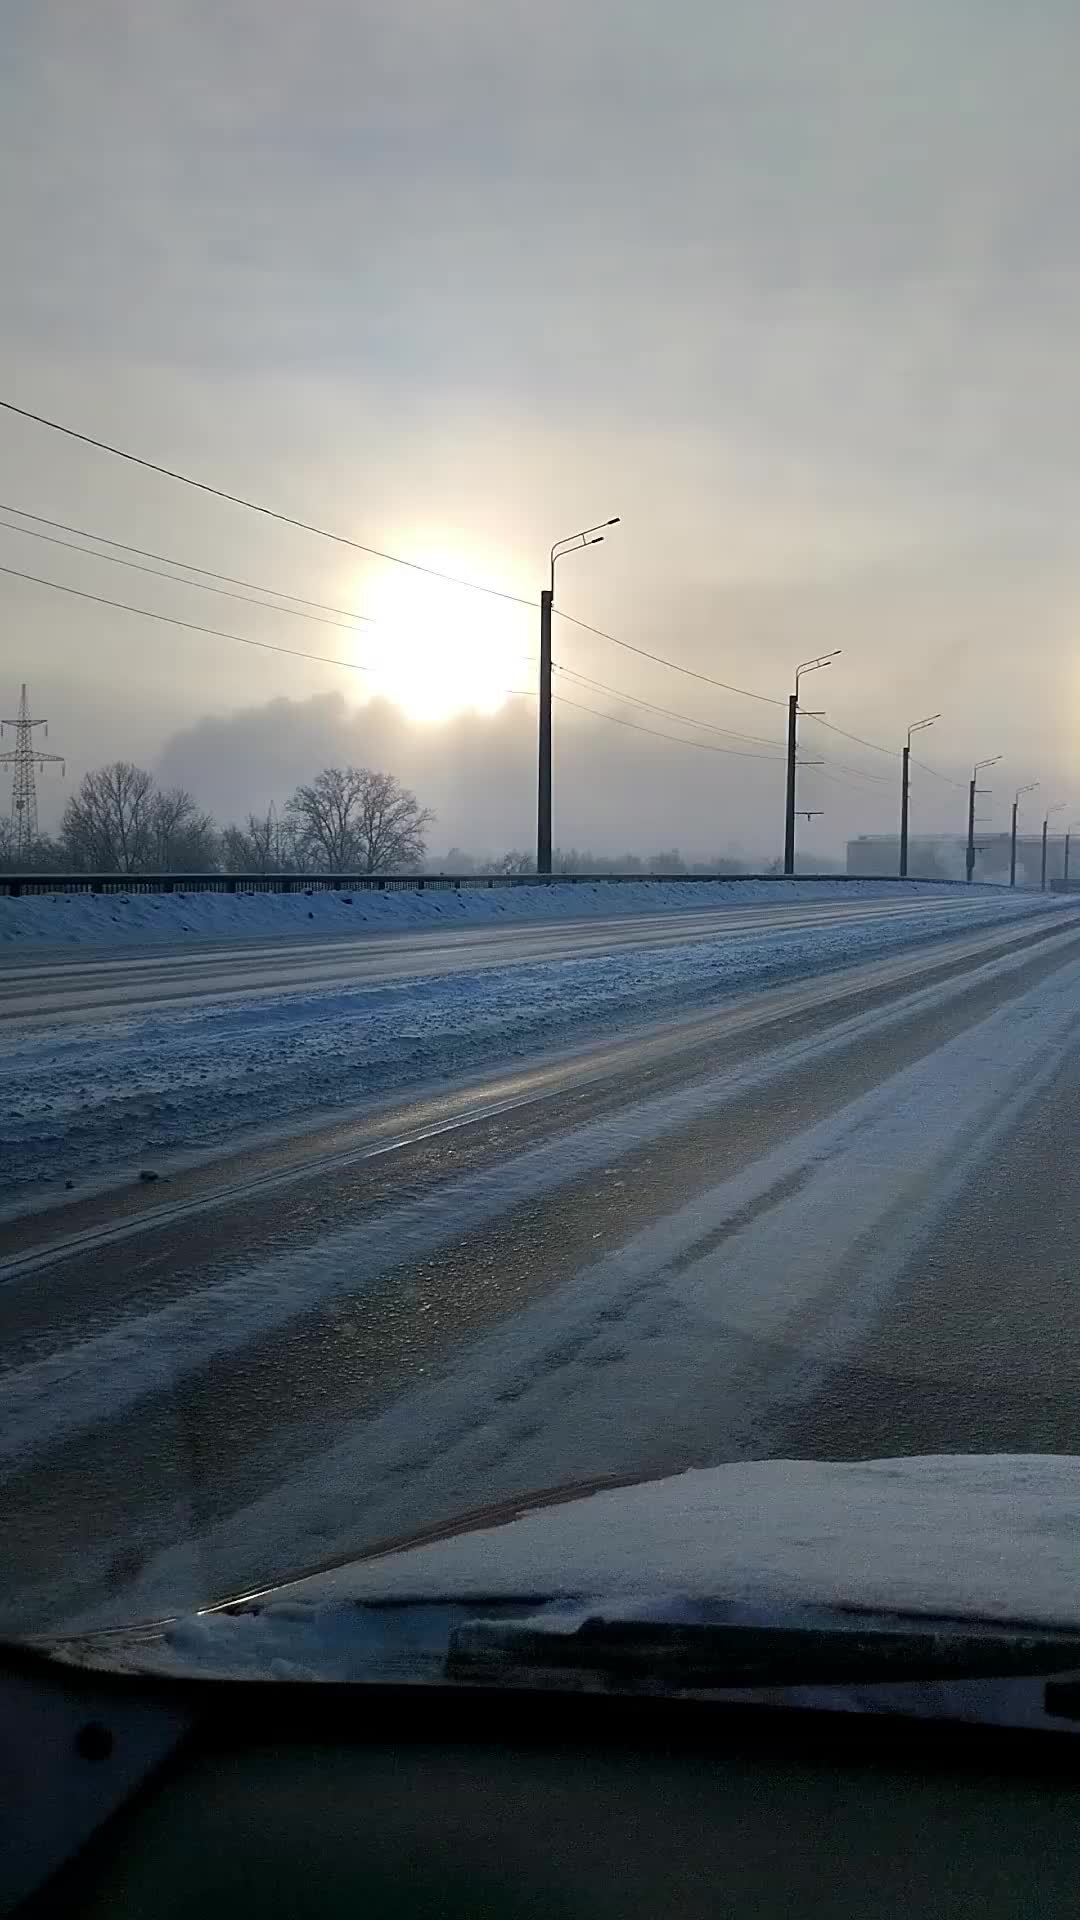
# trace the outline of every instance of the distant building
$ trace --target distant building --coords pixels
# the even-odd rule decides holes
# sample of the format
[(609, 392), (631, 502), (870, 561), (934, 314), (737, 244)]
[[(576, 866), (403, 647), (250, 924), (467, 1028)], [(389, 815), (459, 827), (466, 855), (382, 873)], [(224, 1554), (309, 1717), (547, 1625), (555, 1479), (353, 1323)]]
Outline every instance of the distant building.
[[(966, 875), (966, 836), (953, 834), (909, 836), (908, 877), (932, 879), (964, 879)], [(848, 842), (846, 868), (848, 875), (889, 876), (897, 874), (899, 863), (899, 835), (862, 835)], [(999, 883), (1009, 882), (1010, 834), (982, 832), (977, 836), (974, 879)], [(1018, 835), (1016, 880), (1019, 886), (1040, 886), (1042, 846), (1041, 833)], [(1047, 850), (1047, 880), (1062, 877), (1064, 862), (1064, 835), (1050, 835)], [(1080, 844), (1069, 864), (1080, 872)]]

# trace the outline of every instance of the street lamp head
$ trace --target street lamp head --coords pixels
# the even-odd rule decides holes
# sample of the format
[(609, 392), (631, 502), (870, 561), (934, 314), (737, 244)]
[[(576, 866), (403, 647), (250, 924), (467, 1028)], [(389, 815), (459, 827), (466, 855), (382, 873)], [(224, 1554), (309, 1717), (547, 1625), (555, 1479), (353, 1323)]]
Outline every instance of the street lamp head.
[(571, 545), (601, 531), (608, 526), (619, 524), (619, 516), (615, 516), (607, 521), (593, 524), (559, 540), (554, 543), (556, 548)]
[(797, 701), (800, 681), (803, 674), (829, 667), (834, 659), (841, 653), (842, 649), (835, 649), (830, 652), (800, 663), (797, 667), (795, 677), (795, 696)]
[(998, 764), (1003, 756), (997, 755), (974, 763), (973, 773), (976, 774), (982, 769), (991, 765)]
[(618, 524), (618, 516), (606, 522), (598, 523), (555, 542), (550, 550), (550, 589), (553, 597), (554, 591), (555, 562), (567, 552), (580, 549), (599, 542), (603, 538), (602, 527)]

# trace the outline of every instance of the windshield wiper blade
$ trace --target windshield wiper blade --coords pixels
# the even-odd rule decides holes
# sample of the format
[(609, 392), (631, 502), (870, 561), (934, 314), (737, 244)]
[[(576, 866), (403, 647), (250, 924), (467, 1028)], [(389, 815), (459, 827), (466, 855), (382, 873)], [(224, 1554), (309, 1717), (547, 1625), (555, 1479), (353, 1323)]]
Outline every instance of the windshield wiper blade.
[(592, 1617), (570, 1631), (484, 1620), (460, 1626), (451, 1634), (446, 1671), (449, 1679), (487, 1685), (677, 1691), (805, 1685), (838, 1685), (1068, 1674), (1080, 1670), (1080, 1639), (1072, 1636), (987, 1630), (968, 1632), (950, 1627), (859, 1628), (675, 1624)]

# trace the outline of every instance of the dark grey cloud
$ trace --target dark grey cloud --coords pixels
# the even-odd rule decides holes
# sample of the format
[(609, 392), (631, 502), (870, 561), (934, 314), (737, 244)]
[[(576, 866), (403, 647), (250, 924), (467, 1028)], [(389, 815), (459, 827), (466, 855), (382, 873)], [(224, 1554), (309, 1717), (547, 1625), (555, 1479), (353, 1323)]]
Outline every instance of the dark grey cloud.
[[(166, 743), (155, 768), (163, 782), (188, 784), (223, 820), (285, 804), (293, 788), (328, 763), (391, 767), (437, 815), (430, 843), (435, 852), (459, 846), (483, 855), (535, 845), (535, 720), (519, 705), (488, 721), (468, 714), (420, 733), (382, 700), (357, 709), (332, 693), (301, 702), (278, 701), (187, 727)], [(611, 722), (599, 739), (593, 724), (574, 709), (555, 708), (554, 786), (556, 838), (562, 845), (647, 853), (678, 845), (690, 857), (740, 853), (756, 862), (773, 858), (782, 842), (783, 763), (755, 757), (761, 750), (747, 741), (730, 756), (704, 748), (694, 751)], [(864, 831), (891, 826), (895, 796), (889, 788), (835, 774), (834, 790), (857, 796), (865, 811)], [(627, 704), (611, 703), (624, 719), (662, 728), (665, 722)], [(825, 853), (835, 837), (815, 826), (803, 843)], [(807, 796), (819, 805), (827, 788), (819, 775), (807, 772)], [(921, 825), (937, 822), (939, 795), (927, 793)]]

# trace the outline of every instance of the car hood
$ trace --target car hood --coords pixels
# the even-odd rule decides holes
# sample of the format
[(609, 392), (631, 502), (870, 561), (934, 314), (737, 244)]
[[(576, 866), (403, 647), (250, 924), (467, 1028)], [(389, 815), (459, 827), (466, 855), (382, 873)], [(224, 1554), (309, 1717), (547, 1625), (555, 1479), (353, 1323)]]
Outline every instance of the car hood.
[(1070, 1626), (1080, 1625), (1080, 1458), (1050, 1455), (946, 1455), (852, 1462), (766, 1461), (735, 1463), (587, 1493), (569, 1487), (518, 1501), (490, 1521), (473, 1514), (445, 1534), (329, 1569), (275, 1590), (276, 1598), (296, 1600), (600, 1594), (627, 1600), (643, 1594), (823, 1605)]
[(571, 1623), (588, 1615), (657, 1620), (844, 1620), (901, 1616), (1064, 1631), (1080, 1626), (1080, 1458), (1027, 1455), (923, 1457), (846, 1463), (771, 1461), (737, 1463), (629, 1485), (558, 1488), (469, 1515), (332, 1568), (154, 1627), (53, 1641), (50, 1650), (81, 1663), (131, 1668), (288, 1678), (384, 1678), (409, 1672), (430, 1677), (451, 1633), (467, 1621), (512, 1609), (518, 1617), (538, 1609)]

